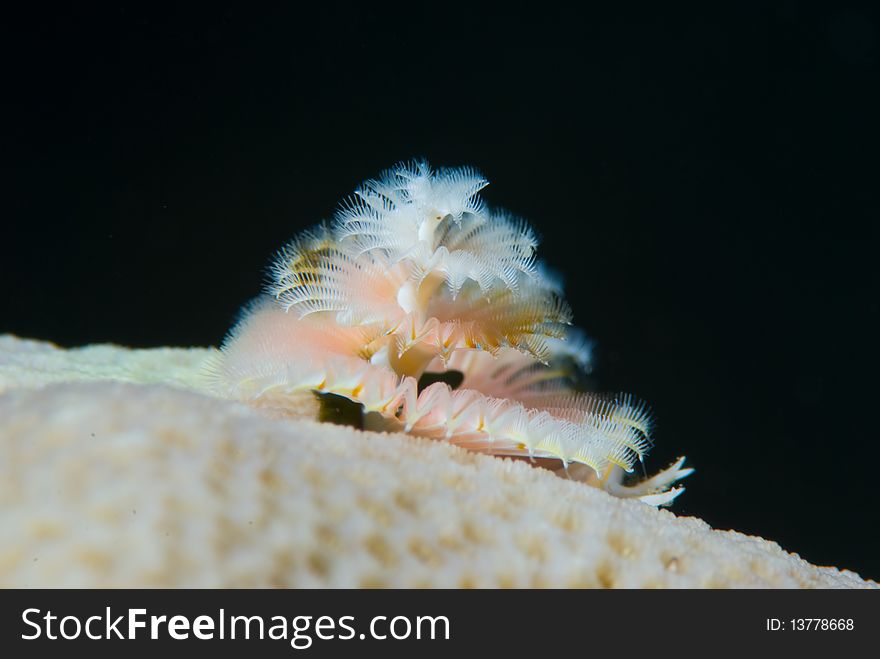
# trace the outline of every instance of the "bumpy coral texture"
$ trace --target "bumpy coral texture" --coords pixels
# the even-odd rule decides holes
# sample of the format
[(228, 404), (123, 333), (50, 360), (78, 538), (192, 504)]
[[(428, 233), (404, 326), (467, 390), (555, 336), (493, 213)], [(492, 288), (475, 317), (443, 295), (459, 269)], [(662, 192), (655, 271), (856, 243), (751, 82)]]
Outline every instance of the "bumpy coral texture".
[(877, 587), (850, 572), (816, 567), (762, 539), (710, 529), (705, 523), (617, 498), (519, 462), (482, 456), (445, 443), (396, 434), (365, 432), (313, 422), (315, 400), (311, 393), (258, 408), (207, 395), (199, 370), (213, 351), (201, 348), (136, 350), (102, 344), (63, 351), (47, 343), (0, 336), (0, 586), (210, 586), (345, 586), (822, 587)]
[[(262, 410), (162, 384), (137, 384), (159, 372), (178, 373), (183, 387), (208, 351), (132, 351), (104, 346), (68, 352), (33, 343), (10, 371), (0, 336), (0, 378), (7, 387), (0, 400), (0, 586), (354, 587), (358, 586), (443, 587), (545, 586), (630, 587), (870, 587), (853, 573), (814, 567), (770, 542), (730, 532), (712, 531), (705, 523), (614, 497), (523, 463), (482, 456), (448, 444), (396, 434), (365, 432), (294, 418), (272, 419)], [(122, 370), (129, 382), (86, 380), (109, 377)], [(60, 375), (38, 371), (50, 362), (58, 366)]]
[[(624, 485), (624, 474), (633, 472), (652, 446), (651, 419), (646, 406), (628, 394), (604, 395), (578, 391), (574, 385), (578, 371), (589, 367), (589, 345), (580, 332), (571, 329), (571, 311), (563, 299), (561, 285), (536, 258), (537, 238), (526, 222), (485, 206), (477, 194), (488, 182), (469, 168), (433, 171), (425, 162), (400, 165), (361, 186), (337, 214), (333, 223), (310, 230), (283, 249), (275, 260), (267, 293), (249, 305), (209, 370), (217, 392), (261, 405), (284, 406), (284, 399), (309, 391), (342, 396), (362, 405), (372, 426), (446, 441), (477, 452), (555, 460), (567, 474), (618, 495), (657, 505), (670, 503), (682, 490), (671, 485), (691, 472), (680, 460), (654, 477)], [(434, 376), (452, 373), (462, 378), (458, 388)]]

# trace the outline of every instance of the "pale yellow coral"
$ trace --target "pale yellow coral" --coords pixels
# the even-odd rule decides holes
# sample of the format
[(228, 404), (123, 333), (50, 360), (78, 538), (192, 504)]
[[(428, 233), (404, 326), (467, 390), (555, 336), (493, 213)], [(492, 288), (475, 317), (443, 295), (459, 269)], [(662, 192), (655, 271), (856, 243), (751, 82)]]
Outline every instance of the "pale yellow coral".
[(451, 586), (734, 587), (872, 587), (852, 572), (815, 567), (766, 540), (711, 529), (703, 522), (616, 497), (522, 462), (474, 454), (448, 444), (404, 435), (362, 432), (303, 419), (271, 418), (263, 411), (200, 393), (199, 365), (211, 354), (207, 349), (132, 351), (107, 345), (67, 351), (42, 343), (0, 338), (0, 586)]

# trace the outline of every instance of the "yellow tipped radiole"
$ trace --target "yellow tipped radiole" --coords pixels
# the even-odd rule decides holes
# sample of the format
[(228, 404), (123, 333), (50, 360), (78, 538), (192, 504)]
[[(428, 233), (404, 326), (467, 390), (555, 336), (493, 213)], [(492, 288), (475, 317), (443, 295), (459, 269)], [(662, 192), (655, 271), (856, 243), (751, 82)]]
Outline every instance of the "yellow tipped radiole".
[[(275, 399), (307, 390), (344, 396), (383, 418), (383, 427), (450, 442), (477, 452), (557, 460), (564, 473), (623, 497), (634, 497), (654, 505), (669, 504), (683, 489), (672, 484), (692, 471), (682, 468), (683, 459), (650, 479), (624, 485), (624, 473), (632, 471), (651, 447), (651, 419), (646, 406), (627, 394), (613, 396), (575, 391), (570, 375), (589, 366), (589, 343), (570, 326), (571, 314), (556, 280), (548, 276), (535, 255), (537, 240), (528, 224), (505, 213), (487, 209), (477, 194), (488, 182), (471, 168), (432, 170), (425, 161), (402, 164), (367, 182), (340, 209), (334, 223), (314, 229), (278, 252), (266, 296), (248, 307), (224, 344), (210, 375), (229, 394), (253, 402), (270, 393)], [(422, 377), (455, 373), (462, 381), (456, 389), (444, 380), (419, 388)]]

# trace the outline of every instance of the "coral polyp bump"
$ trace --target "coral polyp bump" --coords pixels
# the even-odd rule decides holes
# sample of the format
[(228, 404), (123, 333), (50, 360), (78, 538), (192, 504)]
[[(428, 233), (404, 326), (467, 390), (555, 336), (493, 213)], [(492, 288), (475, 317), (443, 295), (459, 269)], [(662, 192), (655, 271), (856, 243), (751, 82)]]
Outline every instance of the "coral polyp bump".
[(589, 367), (591, 349), (581, 333), (571, 327), (571, 310), (562, 297), (562, 285), (536, 260), (537, 237), (526, 222), (485, 206), (478, 195), (488, 182), (471, 168), (433, 170), (421, 161), (397, 166), (363, 185), (342, 205), (333, 222), (308, 231), (281, 250), (273, 263), (266, 293), (246, 307), (210, 368), (214, 382), (228, 395), (254, 403), (266, 398), (281, 402), (304, 391), (341, 396), (361, 405), (369, 426), (442, 440), (485, 454), (552, 459), (563, 473), (622, 497), (634, 497), (654, 505), (669, 504), (683, 489), (672, 484), (692, 472), (680, 460), (653, 477), (625, 483), (623, 477), (641, 463), (652, 445), (652, 421), (646, 406), (631, 396), (578, 392), (575, 375)]

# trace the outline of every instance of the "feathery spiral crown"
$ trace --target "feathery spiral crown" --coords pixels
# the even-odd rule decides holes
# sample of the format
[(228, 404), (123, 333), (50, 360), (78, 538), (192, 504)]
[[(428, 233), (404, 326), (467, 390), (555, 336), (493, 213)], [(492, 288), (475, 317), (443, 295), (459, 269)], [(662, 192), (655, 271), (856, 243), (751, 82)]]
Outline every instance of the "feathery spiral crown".
[(488, 182), (471, 168), (432, 170), (424, 160), (391, 168), (378, 179), (366, 181), (343, 205), (331, 226), (323, 225), (284, 247), (273, 266), (270, 291), (286, 310), (302, 315), (332, 311), (341, 325), (380, 324), (385, 332), (399, 336), (398, 351), (405, 351), (417, 343), (432, 347), (445, 358), (458, 348), (481, 348), (492, 352), (504, 346), (515, 347), (545, 362), (551, 357), (546, 339), (563, 337), (571, 312), (559, 295), (559, 284), (546, 276), (535, 257), (537, 238), (527, 223), (504, 212), (488, 210), (478, 195)]
[[(671, 502), (683, 489), (670, 486), (693, 470), (682, 467), (683, 458), (653, 477), (631, 486), (622, 484), (622, 471), (631, 472), (652, 446), (652, 422), (647, 406), (630, 396), (577, 392), (569, 376), (589, 367), (590, 345), (580, 332), (569, 328), (571, 315), (559, 285), (536, 259), (537, 238), (526, 222), (484, 206), (478, 195), (488, 182), (472, 168), (431, 170), (424, 160), (398, 166), (363, 184), (337, 213), (334, 221), (307, 232), (280, 251), (272, 267), (269, 294), (248, 308), (211, 367), (211, 376), (239, 397), (282, 401), (302, 390), (347, 397), (395, 428), (493, 454), (556, 459), (593, 469), (584, 479), (619, 496), (635, 497), (657, 506)], [(440, 379), (428, 385), (424, 375), (447, 374), (453, 370), (462, 377), (458, 388)]]

